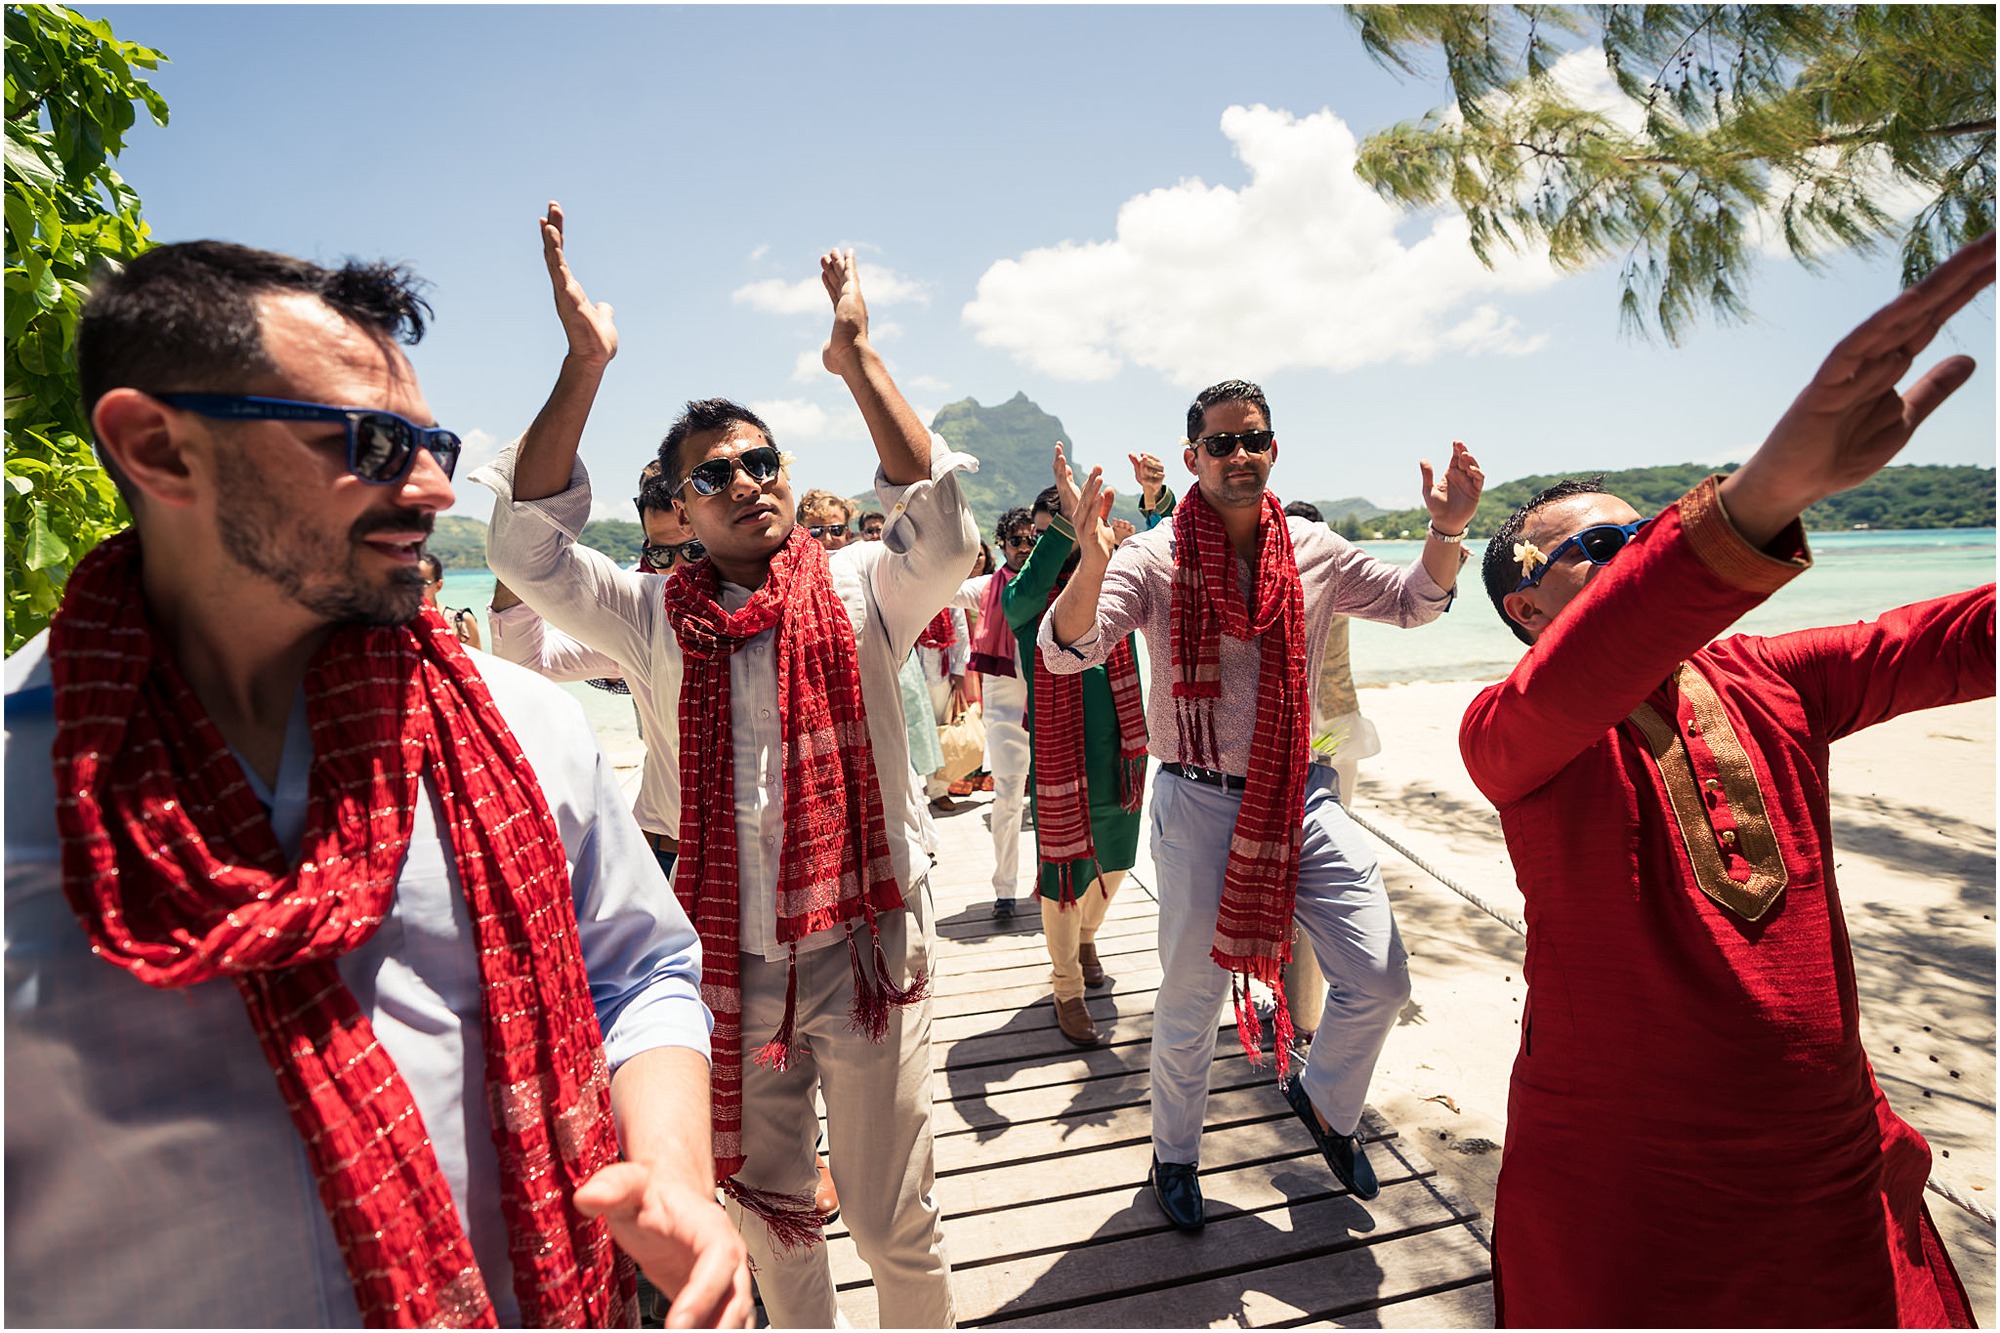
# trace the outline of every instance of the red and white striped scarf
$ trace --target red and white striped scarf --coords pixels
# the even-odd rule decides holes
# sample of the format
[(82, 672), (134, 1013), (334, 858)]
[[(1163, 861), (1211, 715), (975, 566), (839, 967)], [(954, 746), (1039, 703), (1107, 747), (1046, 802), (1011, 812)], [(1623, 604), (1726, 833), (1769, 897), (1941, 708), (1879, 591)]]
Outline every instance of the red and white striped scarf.
[[(1076, 878), (1097, 855), (1091, 827), (1085, 740), (1084, 673), (1060, 675), (1050, 671), (1039, 651), (1033, 654), (1034, 723), (1032, 733), (1038, 863), (1057, 868), (1059, 908), (1075, 904), (1079, 890)], [(1148, 740), (1143, 692), (1129, 635), (1119, 640), (1103, 663), (1119, 728), (1119, 800), (1124, 810), (1138, 812), (1142, 803)], [(1067, 575), (1052, 589), (1050, 600), (1061, 591)]]
[(1278, 1073), (1288, 1071), (1291, 1030), (1281, 971), (1289, 956), (1309, 758), (1310, 696), (1307, 688), (1303, 593), (1287, 522), (1278, 499), (1267, 491), (1262, 498), (1253, 589), (1247, 607), (1236, 577), (1237, 558), (1220, 516), (1195, 487), (1177, 508), (1174, 519), (1176, 566), (1170, 608), (1172, 687), (1182, 760), (1208, 769), (1218, 767), (1214, 711), (1222, 690), (1219, 641), (1224, 633), (1239, 641), (1260, 640), (1260, 667), (1256, 687), (1256, 718), (1244, 793), (1228, 856), (1212, 958), (1233, 976), (1240, 1039), (1253, 1060), (1260, 1059), (1261, 1027), (1247, 982), (1260, 980), (1274, 992)]
[(916, 642), (919, 646), (936, 649), (946, 649), (956, 642), (957, 636), (950, 609), (946, 608), (938, 613), (918, 636)]
[(98, 954), (153, 987), (178, 988), (226, 976), (237, 986), (306, 1149), (367, 1326), (493, 1325), (494, 1307), (409, 1089), (338, 970), (338, 958), (369, 938), (392, 908), (426, 772), (444, 805), (446, 832), (470, 909), (481, 978), (486, 1085), (501, 1173), (501, 1199), (521, 1316), (527, 1326), (611, 1326), (635, 1315), (631, 1264), (615, 1250), (606, 1222), (584, 1218), (569, 1204), (575, 1188), (619, 1155), (602, 1040), (589, 992), (559, 831), (526, 758), (456, 637), (433, 607), (397, 628), (340, 627), (311, 661), (304, 682), (314, 752), (301, 863), (292, 869), (229, 747), (159, 642), (141, 604), (137, 534), (107, 540), (75, 569), (50, 634), (57, 728), (54, 759), (65, 893)]
[[(923, 976), (900, 988), (891, 980), (875, 916), (905, 906), (891, 861), (862, 695), (858, 646), (847, 610), (832, 584), (825, 551), (797, 524), (771, 559), (767, 580), (736, 613), (723, 610), (712, 560), (680, 566), (665, 585), (666, 608), (685, 661), (679, 711), (683, 805), (675, 888), (704, 945), (703, 996), (715, 1019), (712, 1046), (712, 1129), (718, 1181), (726, 1192), (764, 1220), (786, 1245), (817, 1240), (822, 1220), (810, 1201), (751, 1189), (732, 1179), (745, 1162), (742, 1139), (742, 1005), (739, 966), (739, 871), (730, 664), (733, 654), (760, 633), (774, 628), (782, 755), (784, 841), (776, 888), (776, 937), (792, 949), (784, 1019), (755, 1058), (781, 1070), (794, 1052), (798, 940), (844, 922), (854, 979), (853, 1023), (879, 1041), (886, 1033), (889, 1006), (917, 1002), (927, 991)], [(857, 921), (872, 940), (872, 973), (862, 960)]]

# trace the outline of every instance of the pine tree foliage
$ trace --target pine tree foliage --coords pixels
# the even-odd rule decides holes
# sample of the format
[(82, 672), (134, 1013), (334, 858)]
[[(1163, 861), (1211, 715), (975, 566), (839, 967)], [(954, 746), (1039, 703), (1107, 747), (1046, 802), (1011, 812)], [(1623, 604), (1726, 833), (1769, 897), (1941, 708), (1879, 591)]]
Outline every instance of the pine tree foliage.
[(117, 38), (108, 22), (51, 5), (8, 5), (5, 10), (5, 481), (6, 651), (10, 653), (40, 630), (57, 606), (68, 571), (94, 544), (124, 527), (130, 518), (94, 453), (82, 406), (73, 346), (88, 279), (97, 264), (131, 259), (151, 244), (137, 195), (112, 166), (141, 105), (158, 125), (167, 123), (167, 105), (136, 71), (156, 69), (161, 53)]
[[(1697, 6), (1353, 5), (1346, 9), (1370, 55), (1394, 70), (1419, 75), (1439, 55), (1455, 98), (1451, 106), (1375, 134), (1361, 145), (1358, 173), (1383, 196), (1411, 208), (1450, 204), (1467, 217), (1472, 248), (1490, 266), (1497, 248), (1545, 248), (1556, 267), (1576, 271), (1613, 258), (1621, 265), (1621, 323), (1627, 332), (1681, 340), (1706, 309), (1727, 322), (1748, 315), (1745, 295), (1766, 226), (1776, 226), (1794, 258), (1811, 270), (1836, 252), (1899, 244), (1906, 285), (1993, 226), (1995, 10), (1989, 5)], [(1596, 47), (1616, 89), (1611, 101), (1585, 98), (1556, 72), (1563, 55)]]

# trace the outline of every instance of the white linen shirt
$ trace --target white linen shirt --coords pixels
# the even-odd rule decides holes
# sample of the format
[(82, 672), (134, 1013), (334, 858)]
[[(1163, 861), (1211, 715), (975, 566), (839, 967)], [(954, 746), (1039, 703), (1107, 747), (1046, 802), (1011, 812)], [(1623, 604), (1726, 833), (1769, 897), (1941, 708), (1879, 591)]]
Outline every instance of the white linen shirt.
[[(892, 485), (878, 469), (874, 488), (887, 519), (881, 541), (854, 543), (829, 555), (830, 576), (856, 634), (863, 699), (893, 870), (907, 902), (929, 867), (922, 840), (922, 791), (914, 785), (897, 671), (926, 624), (946, 605), (977, 549), (977, 533), (955, 476), (959, 470), (977, 470), (977, 461), (932, 435), (930, 478), (904, 486)], [(567, 490), (541, 500), (512, 499), (517, 442), (470, 477), (496, 491), (487, 558), (496, 575), (550, 623), (580, 641), (651, 675), (658, 693), (679, 705), (682, 654), (665, 609), (664, 576), (636, 574), (577, 542), (592, 505), (588, 472), (578, 458)], [(752, 638), (730, 657), (732, 754), (739, 856), (739, 950), (773, 962), (788, 956), (776, 929), (776, 885), (786, 831), (774, 628)], [(844, 941), (845, 929), (832, 926), (797, 942), (802, 953)], [(751, 591), (723, 581), (719, 587), (723, 607), (733, 612), (747, 603)]]
[(501, 610), (488, 609), (492, 654), (524, 667), (552, 681), (573, 682), (606, 677), (623, 678), (640, 716), (645, 755), (632, 811), (642, 830), (678, 838), (680, 826), (678, 695), (656, 691), (651, 675), (588, 646), (547, 623), (532, 607), (523, 603)]
[[(51, 751), (55, 731), (45, 632), (5, 662), (6, 1322), (17, 1325), (358, 1326), (358, 1307), (305, 1150), (231, 980), (158, 990), (94, 955), (62, 891)], [(519, 1323), (486, 1093), (478, 964), (465, 897), (443, 831), (436, 792), (427, 773), (391, 912), (370, 938), (338, 960), (338, 969), (410, 1089), (502, 1324)], [(577, 701), (524, 670), (468, 649), (532, 766), (560, 831), (591, 993), (612, 1070), (643, 1049), (680, 1045), (709, 1056), (710, 1015), (699, 999), (700, 945), (633, 821)], [(298, 855), (312, 753), (301, 691), (288, 727), (275, 791), (246, 771), (289, 857)]]

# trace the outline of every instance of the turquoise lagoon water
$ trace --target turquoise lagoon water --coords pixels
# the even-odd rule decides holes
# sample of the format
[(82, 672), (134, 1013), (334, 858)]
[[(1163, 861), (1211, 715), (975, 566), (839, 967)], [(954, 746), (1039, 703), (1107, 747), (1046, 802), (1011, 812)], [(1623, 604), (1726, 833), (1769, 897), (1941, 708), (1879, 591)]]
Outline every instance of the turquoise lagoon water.
[[(1825, 532), (1809, 535), (1815, 565), (1738, 622), (1741, 631), (1768, 634), (1869, 619), (1897, 606), (1977, 586), (1995, 579), (1995, 530), (1952, 530)], [(1363, 686), (1420, 681), (1489, 680), (1503, 676), (1518, 659), (1523, 648), (1503, 626), (1476, 581), (1484, 543), (1473, 543), (1463, 591), (1452, 611), (1429, 626), (1409, 631), (1357, 619), (1351, 630), (1355, 680)], [(580, 700), (609, 751), (638, 743), (631, 701), (578, 683), (562, 687)], [(448, 573), (443, 598), (448, 606), (471, 606), (480, 617), (483, 632), (494, 580), (484, 569)], [(1370, 555), (1404, 565), (1420, 557), (1421, 542), (1364, 542)]]
[[(1736, 631), (1769, 634), (1870, 619), (1892, 608), (1994, 581), (1996, 532), (1991, 528), (1910, 531), (1819, 532), (1808, 534), (1814, 565), (1737, 623)], [(1412, 631), (1360, 620), (1352, 621), (1351, 640), (1355, 681), (1362, 686), (1418, 681), (1489, 680), (1504, 677), (1525, 650), (1498, 618), (1476, 577), (1485, 544), (1474, 542), (1454, 609), (1434, 623)], [(1363, 542), (1369, 554), (1404, 565), (1420, 557), (1422, 542)]]

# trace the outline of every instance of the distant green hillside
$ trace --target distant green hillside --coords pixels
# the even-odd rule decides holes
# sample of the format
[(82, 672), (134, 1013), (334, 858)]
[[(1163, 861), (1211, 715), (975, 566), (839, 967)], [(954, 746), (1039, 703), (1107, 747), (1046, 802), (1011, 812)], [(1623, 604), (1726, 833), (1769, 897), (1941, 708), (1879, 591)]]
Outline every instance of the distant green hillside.
[[(448, 572), (486, 568), (486, 522), (468, 517), (445, 516), (438, 518), (426, 548), (442, 558)], [(623, 565), (636, 564), (644, 540), (643, 531), (638, 522), (625, 520), (597, 520), (584, 525), (582, 543), (606, 554)]]
[[(1878, 529), (1976, 528), (1995, 526), (1995, 468), (1911, 464), (1888, 467), (1868, 482), (1809, 509), (1803, 517), (1808, 530), (1847, 530), (1862, 524)], [(1733, 471), (1733, 467), (1686, 463), (1604, 473), (1603, 487), (1632, 503), (1643, 515), (1657, 513), (1711, 473)], [(1568, 473), (1525, 477), (1487, 487), (1468, 532), (1477, 539), (1491, 536), (1515, 508)], [(1428, 519), (1424, 510), (1410, 509), (1335, 521), (1336, 530), (1350, 537), (1421, 535)]]
[[(1058, 419), (1018, 392), (1009, 400), (987, 408), (970, 398), (945, 405), (936, 413), (930, 428), (957, 449), (979, 458), (980, 472), (965, 477), (961, 483), (983, 538), (990, 541), (997, 518), (1009, 507), (1030, 505), (1037, 494), (1053, 483), (1052, 454), (1054, 443), (1077, 444)], [(1136, 488), (1121, 458), (1118, 473), (1109, 477), (1120, 497), (1113, 512), (1138, 522)]]

